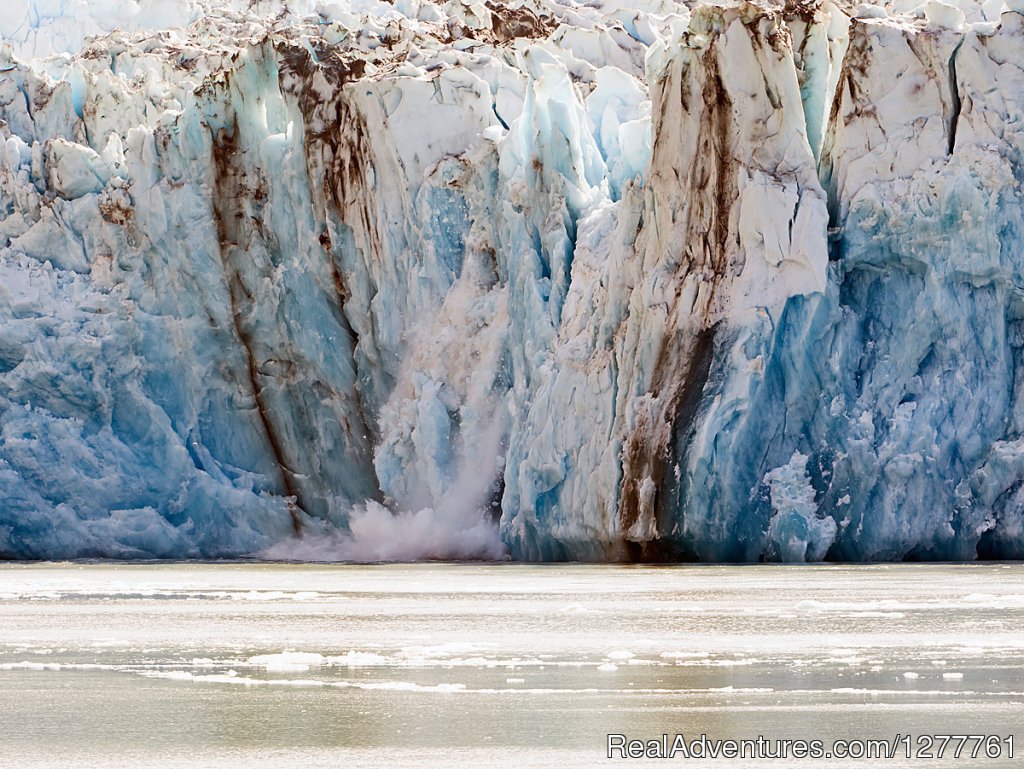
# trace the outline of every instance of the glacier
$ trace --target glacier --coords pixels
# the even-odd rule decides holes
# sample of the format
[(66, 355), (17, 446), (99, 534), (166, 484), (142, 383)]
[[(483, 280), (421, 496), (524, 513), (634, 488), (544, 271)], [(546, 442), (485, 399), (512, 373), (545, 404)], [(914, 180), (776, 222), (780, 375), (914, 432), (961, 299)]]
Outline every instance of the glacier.
[(658, 0), (367, 0), (211, 3), (207, 0), (13, 0), (0, 25), (0, 558), (220, 558), (253, 554), (330, 559), (497, 558), (606, 561), (855, 561), (1024, 559), (1024, 1)]

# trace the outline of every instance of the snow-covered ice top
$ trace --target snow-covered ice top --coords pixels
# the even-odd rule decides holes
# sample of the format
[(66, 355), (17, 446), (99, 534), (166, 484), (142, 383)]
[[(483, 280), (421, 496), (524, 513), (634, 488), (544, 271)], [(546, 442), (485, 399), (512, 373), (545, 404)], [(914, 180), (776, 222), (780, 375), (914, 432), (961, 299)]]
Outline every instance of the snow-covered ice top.
[[(0, 37), (22, 58), (40, 58), (51, 54), (78, 53), (91, 38), (117, 31), (138, 32), (184, 28), (205, 17), (221, 13), (246, 14), (290, 25), (315, 16), (320, 22), (357, 26), (367, 17), (415, 22), (445, 22), (452, 17), (460, 21), (487, 20), (493, 11), (500, 17), (508, 13), (506, 4), (479, 2), (433, 3), (422, 0), (400, 0), (394, 3), (378, 0), (9, 0), (0, 21)], [(997, 20), (1004, 10), (1015, 7), (1019, 0), (871, 0), (861, 3), (845, 0), (835, 3), (848, 15), (863, 19), (902, 16), (925, 18), (938, 25)], [(649, 24), (653, 17), (671, 15), (698, 4), (693, 0), (678, 2), (659, 2), (652, 0), (579, 3), (536, 0), (526, 3), (511, 3), (535, 11), (547, 11), (575, 26), (579, 19), (608, 21), (630, 15)], [(815, 6), (815, 2), (789, 0), (790, 8)], [(785, 7), (785, 0), (764, 0), (764, 5)], [(521, 30), (510, 30), (519, 37)]]

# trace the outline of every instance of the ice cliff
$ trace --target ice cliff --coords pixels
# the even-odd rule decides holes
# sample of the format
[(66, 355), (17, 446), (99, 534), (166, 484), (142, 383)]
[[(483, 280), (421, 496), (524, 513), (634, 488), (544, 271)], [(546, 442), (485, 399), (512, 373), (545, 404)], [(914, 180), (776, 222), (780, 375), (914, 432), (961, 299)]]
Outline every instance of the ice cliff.
[(13, 0), (0, 21), (0, 558), (218, 557), (322, 543), (319, 557), (512, 557), (526, 559), (760, 561), (1024, 558), (1024, 2), (845, 3), (834, 0), (682, 3), (671, 0), (430, 0), (211, 3), (206, 0)]

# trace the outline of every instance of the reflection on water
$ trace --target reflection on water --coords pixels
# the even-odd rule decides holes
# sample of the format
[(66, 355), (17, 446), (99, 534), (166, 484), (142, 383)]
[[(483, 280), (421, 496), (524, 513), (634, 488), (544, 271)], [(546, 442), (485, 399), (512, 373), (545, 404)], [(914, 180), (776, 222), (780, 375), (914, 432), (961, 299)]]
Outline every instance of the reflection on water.
[[(288, 767), (518, 767), (665, 766), (665, 761), (606, 760), (606, 734), (619, 733), (646, 740), (679, 733), (714, 738), (891, 739), (897, 734), (1017, 734), (1018, 759), (985, 759), (984, 766), (1020, 766), (1024, 747), (1024, 568), (1018, 565), (758, 566), (621, 567), (436, 564), (367, 566), (70, 564), (0, 566), (0, 767), (246, 766)], [(764, 761), (678, 760), (669, 763), (696, 766), (763, 766)], [(857, 766), (864, 761), (790, 761), (778, 765)], [(921, 761), (893, 760), (884, 766), (919, 766)], [(951, 757), (932, 766), (967, 765)]]

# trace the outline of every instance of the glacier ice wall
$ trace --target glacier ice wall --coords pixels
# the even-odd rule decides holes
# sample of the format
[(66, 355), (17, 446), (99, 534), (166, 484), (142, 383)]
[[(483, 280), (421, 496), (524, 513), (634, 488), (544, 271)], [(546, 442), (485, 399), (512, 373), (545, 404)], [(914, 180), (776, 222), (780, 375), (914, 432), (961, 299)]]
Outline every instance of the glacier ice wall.
[(261, 551), (361, 558), (498, 556), (503, 545), (521, 559), (760, 561), (1024, 558), (1024, 6), (1014, 2), (682, 2), (663, 1), (433, 3), (423, 0), (207, 4), (202, 0), (136, 0), (59, 5), (23, 0), (0, 25), (0, 557), (221, 557)]

